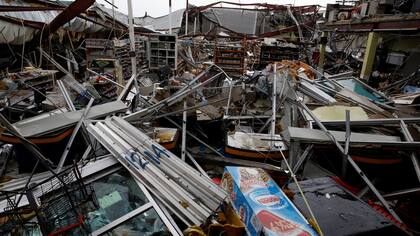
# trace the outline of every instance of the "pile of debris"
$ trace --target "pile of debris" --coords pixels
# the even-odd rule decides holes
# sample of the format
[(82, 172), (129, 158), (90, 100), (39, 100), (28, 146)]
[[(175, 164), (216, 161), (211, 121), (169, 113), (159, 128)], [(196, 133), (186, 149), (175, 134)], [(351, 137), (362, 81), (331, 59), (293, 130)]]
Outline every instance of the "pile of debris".
[[(2, 104), (0, 114), (0, 234), (5, 235), (251, 235), (412, 235), (419, 232), (420, 135), (419, 96), (419, 68), (407, 65), (410, 59), (386, 52), (385, 46), (392, 38), (383, 36), (383, 43), (376, 59), (372, 54), (378, 35), (373, 31), (365, 35), (329, 30), (350, 18), (349, 11), (360, 17), (364, 4), (349, 8), (341, 5), (328, 6), (325, 22), (318, 6), (288, 6), (263, 4), (218, 3), (180, 10), (160, 18), (149, 17), (134, 18), (90, 1), (23, 1), (1, 2), (0, 21), (5, 23), (1, 30), (0, 97)], [(368, 45), (361, 51), (355, 51), (367, 39)], [(383, 65), (381, 56), (389, 54)], [(19, 28), (24, 34), (12, 34)], [(167, 19), (175, 25), (166, 25)]]

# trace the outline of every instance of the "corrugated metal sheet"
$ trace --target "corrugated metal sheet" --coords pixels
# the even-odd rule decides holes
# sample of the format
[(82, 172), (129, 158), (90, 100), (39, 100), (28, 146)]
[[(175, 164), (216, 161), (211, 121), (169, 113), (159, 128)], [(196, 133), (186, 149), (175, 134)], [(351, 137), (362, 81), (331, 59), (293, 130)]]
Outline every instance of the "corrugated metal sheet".
[[(154, 30), (159, 31), (164, 31), (169, 29), (169, 15), (165, 15), (165, 16), (155, 18), (153, 17), (148, 16), (144, 17), (139, 17), (135, 18), (135, 24)], [(172, 18), (172, 28), (180, 28), (182, 23), (182, 19), (184, 14), (185, 9), (182, 9), (172, 12), (171, 16)]]
[(116, 10), (113, 11), (112, 9), (104, 7), (104, 6), (99, 4), (95, 4), (94, 7), (103, 12), (109, 15), (109, 16), (114, 17), (116, 21), (118, 21), (123, 24), (127, 26), (128, 26), (128, 17), (127, 15)]
[[(276, 31), (283, 27), (287, 27), (287, 12), (270, 12), (264, 9), (251, 9), (229, 8), (210, 8), (201, 12), (201, 13), (207, 21), (211, 22), (224, 28), (234, 32), (249, 35), (259, 35), (263, 33)], [(203, 28), (209, 30), (211, 29), (207, 22), (204, 19), (201, 23)]]
[(255, 10), (237, 9), (210, 8), (202, 12), (205, 17), (223, 27), (231, 30), (235, 32), (240, 33), (251, 35), (254, 35), (259, 12)]

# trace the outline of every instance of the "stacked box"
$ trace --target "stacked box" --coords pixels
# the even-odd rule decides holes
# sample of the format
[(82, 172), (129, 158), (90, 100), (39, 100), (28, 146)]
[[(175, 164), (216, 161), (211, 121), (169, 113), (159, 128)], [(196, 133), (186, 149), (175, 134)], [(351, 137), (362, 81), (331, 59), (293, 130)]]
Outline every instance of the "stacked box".
[(249, 235), (264, 235), (268, 236), (281, 235), (291, 235), (304, 236), (317, 235), (316, 231), (311, 227), (303, 216), (277, 185), (265, 171), (261, 169), (255, 168), (238, 167), (228, 166), (225, 170), (222, 180), (222, 186), (229, 194), (235, 208), (245, 225)]

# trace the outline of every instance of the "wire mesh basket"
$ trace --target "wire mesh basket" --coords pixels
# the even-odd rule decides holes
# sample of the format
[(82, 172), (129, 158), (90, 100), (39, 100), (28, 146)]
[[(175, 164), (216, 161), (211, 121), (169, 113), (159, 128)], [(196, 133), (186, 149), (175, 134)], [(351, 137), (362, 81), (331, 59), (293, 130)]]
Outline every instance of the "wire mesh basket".
[(18, 227), (23, 227), (24, 223), (24, 221), (21, 216), (21, 212), (19, 210), (17, 206), (17, 203), (19, 196), (20, 193), (16, 192), (4, 191), (0, 191), (0, 195), (2, 199), (6, 200), (7, 204), (7, 205), (0, 214), (0, 235), (4, 235), (9, 232), (15, 231)]
[(88, 212), (98, 207), (97, 200), (92, 186), (84, 184), (78, 169), (75, 165), (74, 167), (67, 169), (35, 186), (31, 186), (27, 193), (28, 200), (32, 207), (36, 210), (38, 221), (44, 234), (49, 235), (58, 235), (70, 231), (77, 230), (79, 236), (89, 233), (88, 225), (85, 222), (85, 217)]

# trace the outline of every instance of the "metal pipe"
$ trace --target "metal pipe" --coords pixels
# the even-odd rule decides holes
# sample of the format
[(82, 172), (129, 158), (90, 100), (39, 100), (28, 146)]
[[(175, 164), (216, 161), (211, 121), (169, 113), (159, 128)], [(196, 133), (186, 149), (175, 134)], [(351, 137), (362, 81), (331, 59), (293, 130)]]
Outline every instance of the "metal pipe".
[(137, 76), (136, 74), (132, 74), (132, 75), (129, 80), (124, 87), (123, 91), (120, 93), (117, 99), (117, 101), (120, 101), (126, 99), (126, 98), (128, 94), (128, 93), (132, 93), (131, 90), (132, 85), (136, 82), (136, 76)]
[(196, 33), (197, 19), (197, 18), (196, 16), (194, 19), (193, 35), (197, 34)]
[(173, 1), (169, 0), (169, 14), (168, 16), (169, 20), (168, 18), (169, 26), (169, 34), (172, 34), (172, 2)]
[(189, 5), (188, 0), (186, 0), (186, 4), (185, 15), (185, 20), (186, 18), (185, 23), (185, 35), (188, 35), (188, 21), (189, 11), (188, 13), (189, 8), (188, 10)]
[(186, 135), (187, 117), (187, 99), (185, 99), (184, 102), (183, 122), (182, 123), (182, 143), (181, 154), (181, 158), (184, 162), (185, 161), (186, 149)]
[(210, 180), (212, 179), (207, 175), (207, 174), (197, 162), (194, 158), (190, 153), (191, 152), (186, 152), (187, 157), (189, 157), (190, 161), (194, 164), (201, 174), (206, 177)]
[[(272, 104), (272, 111), (271, 124), (271, 128), (270, 133), (272, 137), (273, 138), (275, 134), (276, 118), (276, 114), (277, 106), (276, 108), (277, 96), (277, 63), (274, 63), (273, 73), (274, 73), (273, 81)], [(272, 145), (274, 144), (273, 142)]]
[(415, 188), (403, 190), (398, 191), (382, 195), (387, 198), (389, 197), (392, 197), (402, 195), (413, 193), (420, 192), (420, 188), (418, 187), (416, 188)]
[(121, 88), (124, 88), (124, 86), (104, 76), (88, 68), (86, 68), (87, 71), (106, 80), (112, 83)]
[(229, 108), (231, 101), (231, 96), (234, 82), (233, 84), (233, 80), (231, 80), (230, 83), (229, 90), (228, 99), (225, 112), (225, 115), (227, 116), (229, 115), (228, 111), (229, 113)]
[[(365, 126), (369, 127), (373, 126), (390, 125), (399, 125), (402, 120), (406, 124), (415, 124), (420, 123), (420, 117), (414, 117), (410, 118), (391, 118), (379, 119), (359, 120), (351, 120), (349, 124), (353, 127), (365, 127)], [(321, 121), (321, 123), (325, 126), (345, 126), (345, 121)]]
[(133, 17), (132, 0), (127, 0), (128, 10), (129, 29), (130, 47), (130, 54), (132, 70), (132, 74), (136, 74), (137, 72), (136, 66), (135, 47), (134, 25), (133, 20), (134, 20)]
[(73, 131), (65, 148), (63, 152), (56, 170), (57, 173), (59, 173), (64, 165), (66, 159), (74, 140), (86, 117), (89, 112), (90, 109), (93, 104), (94, 100), (94, 98), (91, 98), (82, 115), (79, 121)]
[[(350, 120), (350, 110), (346, 110), (345, 113), (346, 122), (346, 126), (345, 143), (344, 154), (347, 155), (349, 154), (350, 141), (351, 137)], [(341, 168), (342, 173), (342, 177), (344, 178), (347, 172), (347, 159), (345, 158), (343, 158), (342, 163), (342, 170)]]
[(304, 40), (302, 32), (300, 25), (300, 24), (294, 16), (291, 10), (291, 8), (289, 4), (287, 7), (287, 10), (290, 16), (295, 23), (297, 27), (300, 40), (300, 42), (304, 42)]
[(73, 103), (69, 94), (68, 93), (68, 92), (63, 83), (61, 80), (57, 80), (57, 83), (58, 87), (62, 93), (65, 100), (69, 108), (69, 110), (74, 111), (76, 111), (76, 109)]

